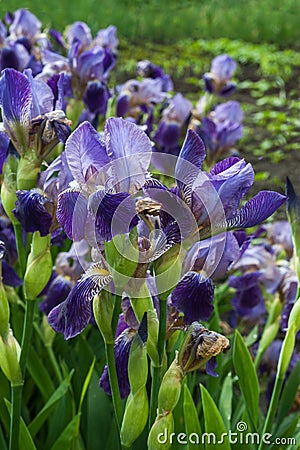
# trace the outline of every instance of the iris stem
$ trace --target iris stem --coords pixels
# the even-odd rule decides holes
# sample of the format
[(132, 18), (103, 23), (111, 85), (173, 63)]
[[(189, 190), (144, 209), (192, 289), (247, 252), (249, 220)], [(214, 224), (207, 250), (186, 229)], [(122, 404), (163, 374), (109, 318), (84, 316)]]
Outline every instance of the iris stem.
[(159, 358), (159, 366), (153, 366), (152, 369), (151, 395), (150, 401), (149, 424), (149, 431), (155, 421), (158, 402), (158, 395), (161, 382), (162, 372), (162, 365), (164, 356), (166, 339), (167, 317), (167, 303), (165, 299), (159, 298), (159, 304), (160, 318), (159, 323), (158, 342), (157, 347)]
[(55, 356), (53, 349), (51, 345), (46, 345), (47, 352), (52, 365), (54, 371), (57, 379), (60, 384), (63, 380), (60, 369)]
[[(123, 411), (122, 402), (121, 400), (119, 388), (115, 361), (114, 348), (114, 342), (105, 342), (106, 359), (107, 363), (109, 379), (110, 383), (112, 398), (116, 422), (118, 430), (120, 437), (120, 433)], [(112, 324), (113, 335), (117, 334), (116, 333), (117, 326), (121, 305), (122, 296), (115, 295), (114, 298), (115, 301), (114, 306), (114, 310), (111, 324)]]
[[(10, 428), (10, 450), (18, 450), (19, 446), (19, 440), (20, 422), (22, 402), (23, 383), (15, 386), (11, 385), (12, 401), (11, 417)], [(25, 376), (28, 353), (31, 337), (33, 324), (33, 320), (35, 308), (35, 301), (31, 300), (26, 300), (25, 313), (23, 329), (21, 349), (20, 360), (19, 362), (21, 371), (22, 379), (24, 381)]]
[(20, 223), (16, 223), (12, 226), (14, 226), (14, 230), (18, 255), (19, 264), (21, 277), (23, 277), (24, 271), (25, 273), (26, 263), (26, 258), (25, 247), (23, 241), (22, 228)]
[(9, 450), (19, 450), (19, 438), (20, 420), (20, 416), (22, 400), (22, 394), (23, 384), (11, 385), (11, 399), (12, 405), (11, 412), (10, 431)]

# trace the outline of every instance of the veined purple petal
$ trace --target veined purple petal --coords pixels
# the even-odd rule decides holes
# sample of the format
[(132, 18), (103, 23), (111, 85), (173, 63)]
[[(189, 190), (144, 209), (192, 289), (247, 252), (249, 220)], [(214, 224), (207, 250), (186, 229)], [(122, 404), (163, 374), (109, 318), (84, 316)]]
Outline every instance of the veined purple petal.
[(104, 143), (101, 141), (97, 132), (89, 122), (83, 122), (69, 137), (66, 143), (66, 155), (68, 164), (74, 178), (79, 184), (84, 185), (88, 180), (89, 169), (92, 167), (97, 171), (99, 171), (110, 162)]
[(39, 231), (42, 237), (49, 234), (52, 221), (52, 215), (49, 211), (53, 210), (53, 203), (47, 198), (37, 192), (31, 191), (21, 191), (17, 191), (17, 199), (15, 207), (13, 210), (14, 216), (18, 219), (25, 231), (30, 232)]
[(2, 111), (4, 126), (16, 149), (22, 153), (28, 148), (28, 132), (30, 124), (31, 115), (32, 95), (30, 83), (26, 77), (21, 73), (13, 69), (5, 69), (2, 73), (0, 80), (0, 100)]
[(103, 190), (99, 190), (91, 195), (89, 199), (89, 208), (95, 216), (95, 227), (99, 230), (101, 237), (105, 240), (110, 240), (114, 235), (128, 233), (133, 227), (137, 225), (138, 219), (135, 208), (135, 201), (129, 194), (124, 192), (113, 194), (108, 194)]
[(203, 142), (196, 132), (189, 130), (188, 131), (177, 161), (175, 171), (175, 175), (181, 196), (189, 206), (191, 203), (192, 187), (193, 183), (201, 171), (202, 165), (206, 155), (205, 147)]
[(196, 272), (191, 271), (186, 274), (183, 277), (178, 283), (171, 295), (172, 304), (180, 311), (184, 313), (184, 319), (185, 323), (191, 323), (195, 321), (208, 320), (213, 311), (214, 285), (212, 281), (208, 278), (203, 277), (202, 275)]
[[(114, 350), (116, 366), (120, 395), (122, 399), (126, 398), (130, 392), (130, 388), (128, 374), (128, 366), (129, 354), (132, 342), (136, 332), (134, 329), (127, 328), (119, 335), (115, 342), (114, 346)], [(99, 386), (109, 395), (111, 395), (111, 391), (108, 373), (108, 369), (106, 364), (103, 372), (99, 382)]]
[(84, 238), (85, 230), (85, 225), (87, 217), (87, 200), (83, 194), (78, 190), (71, 188), (64, 191), (58, 196), (58, 200), (56, 216), (58, 221), (64, 230), (69, 239), (76, 241), (80, 241)]
[(148, 175), (148, 168), (150, 163), (152, 147), (151, 142), (147, 135), (135, 124), (120, 118), (111, 118), (107, 120), (105, 130), (105, 136), (108, 156), (113, 160), (114, 183), (117, 184), (119, 192), (124, 192), (133, 193), (140, 189), (144, 184)]
[(228, 220), (228, 228), (245, 228), (254, 226), (262, 222), (274, 213), (286, 200), (286, 196), (280, 194), (276, 192), (268, 191), (261, 191), (244, 205), (233, 218)]
[(224, 159), (224, 160), (217, 162), (214, 166), (210, 171), (211, 175), (215, 176), (216, 175), (220, 174), (236, 164), (237, 163), (241, 161), (241, 159), (237, 157), (233, 156), (229, 157)]
[(46, 295), (43, 301), (39, 303), (39, 308), (44, 314), (48, 315), (53, 308), (61, 303), (65, 301), (71, 290), (73, 285), (69, 278), (59, 275), (54, 278), (50, 284), (47, 289)]
[(48, 316), (49, 323), (54, 330), (64, 334), (65, 339), (71, 338), (82, 332), (89, 322), (92, 315), (92, 310), (91, 303), (95, 295), (99, 293), (107, 284), (111, 282), (112, 278), (102, 261), (92, 265), (75, 285), (64, 302), (52, 309)]

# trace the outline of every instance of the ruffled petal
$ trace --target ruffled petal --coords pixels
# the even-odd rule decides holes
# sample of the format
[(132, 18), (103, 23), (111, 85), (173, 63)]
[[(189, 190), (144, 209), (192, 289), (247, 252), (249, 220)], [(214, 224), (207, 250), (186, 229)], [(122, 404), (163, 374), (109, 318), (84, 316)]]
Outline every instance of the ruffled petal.
[(254, 197), (250, 200), (237, 212), (236, 216), (228, 220), (228, 228), (245, 228), (252, 227), (264, 221), (270, 216), (285, 202), (287, 197), (283, 195), (276, 192), (268, 191), (261, 191)]
[(111, 118), (107, 120), (105, 130), (105, 136), (108, 155), (113, 161), (113, 168), (114, 178), (113, 183), (116, 187), (116, 191), (123, 192), (134, 193), (143, 186), (148, 176), (148, 169), (151, 159), (151, 155), (152, 147), (151, 142), (146, 133), (133, 123), (119, 118)]
[(184, 313), (184, 321), (189, 324), (195, 321), (208, 320), (213, 311), (214, 286), (213, 282), (209, 279), (196, 272), (191, 271), (183, 276), (173, 291), (171, 295), (172, 304), (180, 311)]
[(83, 122), (69, 137), (66, 143), (66, 155), (68, 164), (74, 178), (79, 184), (84, 185), (88, 180), (88, 176), (91, 172), (91, 168), (96, 171), (102, 171), (100, 170), (110, 162), (104, 144), (101, 140), (97, 132), (89, 122)]
[(49, 323), (56, 332), (63, 333), (65, 339), (71, 338), (82, 332), (89, 322), (92, 316), (92, 311), (91, 302), (96, 294), (97, 294), (108, 284), (112, 281), (112, 277), (106, 268), (103, 262), (99, 262), (92, 265), (75, 285), (64, 302), (52, 309), (48, 316)]

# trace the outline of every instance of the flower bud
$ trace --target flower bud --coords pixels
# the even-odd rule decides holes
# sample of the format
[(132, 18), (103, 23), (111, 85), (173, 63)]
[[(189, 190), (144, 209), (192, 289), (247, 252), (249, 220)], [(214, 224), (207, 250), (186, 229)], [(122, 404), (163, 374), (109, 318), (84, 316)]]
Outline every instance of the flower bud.
[(48, 319), (46, 315), (43, 315), (42, 322), (42, 331), (44, 339), (45, 346), (47, 347), (51, 347), (53, 343), (54, 339), (56, 335), (55, 331), (53, 329), (48, 322)]
[(13, 335), (12, 330), (10, 330), (5, 338), (1, 336), (0, 339), (0, 366), (3, 372), (12, 385), (19, 385), (23, 383), (22, 378), (19, 362), (20, 351), (20, 347)]
[(114, 338), (112, 328), (112, 319), (114, 308), (114, 302), (113, 304), (111, 293), (103, 289), (99, 294), (94, 297), (93, 304), (93, 310), (95, 319), (98, 327), (106, 343), (114, 343)]
[(121, 427), (120, 438), (121, 436), (121, 442), (124, 447), (130, 448), (135, 441), (140, 435), (143, 431), (147, 422), (148, 416), (148, 401), (147, 392), (145, 386), (143, 386), (133, 395), (131, 392), (127, 400), (125, 411)]
[(17, 190), (29, 190), (36, 186), (37, 176), (40, 170), (40, 163), (37, 159), (34, 150), (28, 150), (23, 157), (20, 158), (18, 166), (17, 175)]
[(51, 234), (41, 237), (39, 232), (34, 232), (31, 247), (31, 251), (28, 258), (26, 270), (24, 278), (24, 292), (27, 299), (34, 300), (39, 295), (46, 285), (50, 278), (52, 271), (52, 259), (50, 249), (50, 242)]
[(135, 336), (132, 343), (129, 356), (128, 370), (128, 374), (131, 391), (131, 394), (134, 395), (142, 387), (146, 385), (148, 374), (148, 363), (146, 346), (145, 344), (147, 340), (147, 315), (145, 314), (140, 325), (138, 332)]
[[(0, 281), (0, 336), (4, 338), (6, 338), (8, 334), (9, 330), (9, 318), (10, 314), (9, 305), (4, 287), (2, 281)], [(1, 260), (0, 263), (1, 265)]]
[(174, 423), (172, 411), (158, 416), (155, 421), (149, 433), (148, 438), (148, 450), (167, 450), (171, 447), (170, 438), (169, 438), (174, 429)]
[(178, 362), (178, 351), (174, 360), (168, 369), (163, 378), (160, 388), (158, 396), (158, 409), (160, 413), (169, 412), (173, 411), (177, 404), (180, 396), (181, 390), (181, 383), (184, 375), (182, 370)]
[(157, 290), (160, 294), (160, 298), (167, 300), (169, 294), (173, 290), (180, 278), (182, 269), (182, 262), (179, 257), (180, 248), (180, 244), (176, 244), (165, 253), (156, 260), (154, 262), (154, 267)]
[(147, 351), (147, 352), (154, 366), (158, 367), (160, 365), (159, 356), (157, 348), (158, 337), (159, 323), (157, 316), (156, 310), (152, 309), (154, 310), (147, 311), (148, 327)]
[(222, 335), (207, 329), (197, 322), (193, 322), (188, 330), (179, 353), (179, 363), (185, 373), (193, 371), (198, 369), (205, 364), (208, 360), (222, 352), (226, 351), (231, 347), (228, 339)]
[(1, 201), (4, 209), (7, 215), (14, 224), (18, 222), (14, 215), (11, 211), (14, 209), (16, 200), (17, 200), (16, 195), (17, 186), (16, 181), (16, 176), (18, 164), (18, 159), (13, 155), (9, 155), (3, 167), (3, 173), (4, 177), (1, 188)]

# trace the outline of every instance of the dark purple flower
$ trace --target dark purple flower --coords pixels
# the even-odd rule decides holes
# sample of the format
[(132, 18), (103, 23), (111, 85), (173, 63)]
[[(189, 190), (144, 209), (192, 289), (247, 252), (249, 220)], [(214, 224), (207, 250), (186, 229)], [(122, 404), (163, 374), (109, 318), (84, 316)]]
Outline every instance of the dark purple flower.
[(196, 272), (190, 271), (185, 274), (178, 283), (171, 295), (172, 304), (180, 311), (184, 313), (184, 319), (185, 323), (189, 324), (195, 321), (207, 321), (213, 311), (214, 284), (211, 280)]
[(137, 63), (136, 68), (137, 75), (142, 77), (145, 78), (150, 78), (154, 79), (159, 78), (162, 82), (162, 88), (164, 92), (172, 91), (174, 88), (173, 83), (169, 75), (165, 74), (163, 70), (160, 66), (158, 66), (147, 60), (142, 60)]
[(100, 292), (105, 286), (111, 282), (112, 278), (103, 261), (93, 264), (76, 283), (65, 300), (51, 310), (48, 316), (49, 323), (56, 332), (63, 333), (65, 339), (69, 339), (81, 333), (88, 324), (92, 316), (92, 308), (91, 304), (94, 296)]
[(2, 278), (3, 284), (8, 286), (15, 287), (21, 286), (23, 283), (22, 279), (18, 276), (12, 266), (11, 266), (4, 260), (2, 260)]
[(235, 89), (235, 84), (230, 81), (236, 69), (237, 65), (235, 61), (229, 56), (224, 54), (213, 59), (209, 73), (204, 74), (203, 78), (205, 83), (205, 88), (207, 92), (211, 93), (215, 93), (222, 96), (230, 95)]
[(0, 132), (0, 173), (2, 173), (2, 168), (8, 154), (9, 143), (9, 139), (6, 133), (2, 132)]
[(107, 87), (104, 83), (97, 81), (90, 81), (87, 85), (83, 98), (84, 103), (90, 112), (96, 114), (105, 115), (107, 108), (108, 101), (110, 94)]
[[(120, 393), (122, 399), (128, 397), (130, 390), (130, 386), (128, 376), (128, 363), (130, 350), (133, 339), (137, 332), (137, 331), (127, 327), (122, 333), (118, 335), (114, 345), (114, 349), (118, 382)], [(108, 368), (106, 364), (103, 372), (99, 382), (99, 386), (109, 395), (111, 395), (111, 390), (110, 386), (108, 372)]]
[(39, 192), (33, 190), (31, 191), (17, 191), (17, 199), (15, 208), (13, 212), (15, 216), (19, 221), (26, 232), (32, 232), (39, 231), (42, 237), (49, 234), (53, 216), (53, 203)]
[(44, 314), (48, 315), (53, 308), (61, 303), (65, 301), (71, 290), (74, 284), (67, 278), (61, 275), (57, 275), (50, 283), (47, 288), (45, 297), (42, 302), (39, 303), (39, 308)]

